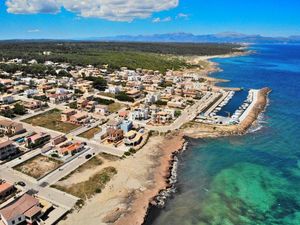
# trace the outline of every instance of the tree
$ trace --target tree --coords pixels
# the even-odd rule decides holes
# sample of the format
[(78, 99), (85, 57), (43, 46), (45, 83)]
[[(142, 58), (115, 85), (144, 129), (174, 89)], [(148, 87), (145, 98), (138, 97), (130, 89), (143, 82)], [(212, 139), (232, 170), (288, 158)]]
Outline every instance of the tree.
[(120, 101), (130, 102), (134, 102), (134, 98), (133, 98), (129, 96), (124, 92), (119, 92), (121, 93), (116, 94), (115, 98)]
[(18, 103), (17, 102), (14, 106), (13, 112), (18, 115), (22, 115), (26, 114), (26, 110), (24, 106)]
[(104, 78), (100, 77), (96, 77), (88, 76), (90, 77), (85, 77), (86, 80), (93, 81), (93, 87), (98, 90), (100, 91), (104, 91), (105, 90), (107, 86), (107, 82)]
[(174, 114), (175, 117), (179, 117), (181, 114), (181, 110), (176, 110)]

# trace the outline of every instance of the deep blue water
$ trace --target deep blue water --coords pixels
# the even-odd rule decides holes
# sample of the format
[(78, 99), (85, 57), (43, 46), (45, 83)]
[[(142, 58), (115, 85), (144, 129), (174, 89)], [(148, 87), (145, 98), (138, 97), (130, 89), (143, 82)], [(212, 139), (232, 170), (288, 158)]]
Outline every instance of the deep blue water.
[(230, 114), (231, 115), (240, 107), (247, 98), (248, 94), (248, 90), (244, 90), (240, 91), (237, 91), (227, 104), (224, 106), (222, 108), (217, 114), (218, 115), (226, 117)]
[(166, 208), (150, 217), (146, 224), (161, 225), (273, 225), (300, 225), (300, 219), (300, 46), (294, 45), (262, 45), (253, 47), (257, 53), (248, 56), (224, 59), (216, 59), (223, 71), (214, 75), (218, 77), (231, 80), (232, 81), (221, 85), (237, 87), (254, 88), (270, 87), (273, 91), (270, 95), (270, 104), (263, 116), (262, 128), (258, 131), (249, 133), (243, 136), (227, 137), (215, 139), (190, 140), (189, 148), (179, 156), (180, 160), (178, 175), (177, 193), (167, 203)]

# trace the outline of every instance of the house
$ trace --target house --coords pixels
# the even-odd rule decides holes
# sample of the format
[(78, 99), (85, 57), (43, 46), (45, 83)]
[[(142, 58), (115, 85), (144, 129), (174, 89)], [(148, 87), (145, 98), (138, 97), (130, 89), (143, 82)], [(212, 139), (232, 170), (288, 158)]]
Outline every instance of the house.
[(128, 132), (124, 135), (125, 141), (124, 140), (125, 145), (130, 146), (136, 146), (140, 144), (142, 140), (142, 134), (135, 132), (137, 131), (130, 131)]
[(131, 120), (145, 120), (149, 119), (149, 112), (148, 108), (138, 108), (134, 110), (131, 114)]
[(160, 100), (161, 98), (160, 94), (158, 93), (153, 94), (155, 93), (149, 93), (148, 95), (147, 93), (145, 100), (145, 104), (152, 104)]
[(136, 89), (133, 89), (126, 92), (126, 93), (129, 97), (136, 98), (140, 97), (141, 96), (141, 92), (140, 91)]
[(87, 106), (86, 104), (85, 110), (89, 111), (90, 112), (94, 111), (95, 109), (95, 107), (97, 103), (96, 101), (88, 101)]
[(118, 116), (124, 119), (126, 119), (128, 117), (129, 111), (125, 110), (120, 111), (118, 112)]
[(60, 94), (54, 93), (56, 94), (48, 94), (47, 96), (49, 99), (50, 103), (55, 104), (57, 104), (62, 103), (67, 101), (71, 98), (71, 94), (66, 93)]
[(78, 90), (84, 93), (92, 92), (93, 90), (93, 83), (94, 82), (90, 81), (83, 80), (79, 82), (73, 86), (75, 90)]
[(62, 143), (67, 140), (67, 137), (64, 135), (60, 135), (56, 137), (52, 140), (52, 144), (55, 146)]
[(108, 107), (109, 106), (103, 105), (96, 105), (95, 108), (94, 112), (103, 116), (105, 116), (109, 114)]
[(125, 133), (129, 132), (132, 128), (133, 126), (133, 125), (132, 121), (127, 120), (123, 120), (120, 126), (120, 130), (121, 128), (124, 132)]
[(107, 125), (107, 128), (110, 129), (119, 129), (121, 125), (122, 122), (119, 120), (109, 120), (106, 125)]
[(116, 129), (110, 128), (108, 129), (107, 130), (107, 138), (108, 142), (116, 143), (123, 139), (123, 130), (119, 129)]
[(79, 124), (77, 125), (83, 124), (88, 122), (88, 117), (89, 117), (88, 113), (84, 112), (77, 112), (77, 113), (71, 116), (70, 117), (69, 123), (70, 122), (74, 124)]
[(5, 93), (6, 94), (0, 95), (0, 103), (3, 104), (10, 104), (14, 102), (14, 98), (13, 95)]
[(78, 142), (77, 142), (75, 143), (74, 143), (66, 147), (60, 148), (59, 150), (59, 154), (63, 155), (64, 156), (69, 155), (73, 155), (83, 150), (84, 149), (84, 145), (82, 143)]
[(18, 153), (18, 149), (14, 143), (13, 142), (13, 141), (6, 139), (0, 139), (0, 160), (5, 160), (17, 154)]
[(0, 122), (0, 132), (4, 133), (5, 135), (12, 136), (18, 134), (19, 134), (25, 131), (22, 124), (17, 122), (11, 121), (12, 120), (1, 119)]
[(0, 84), (3, 84), (1, 85), (8, 87), (6, 86), (11, 86), (12, 85), (14, 81), (10, 79), (0, 79)]
[(38, 133), (33, 135), (29, 137), (27, 137), (26, 143), (26, 147), (31, 148), (35, 148), (39, 146), (43, 145), (50, 141), (51, 137), (50, 135), (42, 132), (43, 133)]
[(87, 105), (89, 101), (87, 99), (81, 98), (77, 100), (77, 109), (84, 109)]
[(31, 100), (23, 101), (23, 105), (26, 109), (33, 110), (40, 109), (42, 106), (42, 102), (40, 100), (36, 100), (32, 99)]
[(12, 194), (13, 192), (14, 194), (15, 189), (14, 185), (10, 183), (3, 180), (0, 180), (0, 199), (3, 199), (8, 196)]
[(62, 122), (66, 122), (69, 121), (71, 116), (76, 114), (77, 113), (76, 110), (71, 109), (68, 109), (64, 110), (61, 114), (61, 120)]
[(42, 206), (41, 206), (39, 201), (34, 197), (28, 194), (25, 194), (4, 208), (0, 210), (0, 216), (2, 221), (5, 225), (9, 225), (28, 224), (32, 224), (36, 222), (42, 215)]

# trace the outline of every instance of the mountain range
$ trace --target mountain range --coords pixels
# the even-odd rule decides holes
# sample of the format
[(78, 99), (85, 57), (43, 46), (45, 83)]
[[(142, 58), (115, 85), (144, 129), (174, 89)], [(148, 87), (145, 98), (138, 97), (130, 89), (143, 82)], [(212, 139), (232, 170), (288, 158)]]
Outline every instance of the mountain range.
[(105, 37), (90, 37), (83, 40), (90, 41), (110, 41), (133, 42), (187, 42), (198, 43), (202, 42), (219, 43), (300, 43), (300, 36), (278, 37), (268, 37), (260, 35), (250, 35), (238, 33), (227, 32), (215, 34), (199, 35), (195, 35), (191, 33), (186, 33), (183, 32), (179, 33), (168, 33), (164, 34), (142, 35), (133, 36), (129, 35), (124, 35)]

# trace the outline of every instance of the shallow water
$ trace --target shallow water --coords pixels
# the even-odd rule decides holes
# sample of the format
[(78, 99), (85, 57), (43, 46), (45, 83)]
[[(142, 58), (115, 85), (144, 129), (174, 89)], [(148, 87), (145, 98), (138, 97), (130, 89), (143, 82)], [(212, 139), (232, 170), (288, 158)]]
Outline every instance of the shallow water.
[(262, 122), (251, 130), (247, 135), (214, 139), (191, 140), (188, 149), (179, 156), (178, 179), (176, 194), (168, 200), (165, 208), (161, 210), (152, 210), (145, 224), (162, 225), (271, 225), (275, 224), (294, 225), (300, 225), (300, 89), (300, 46), (294, 45), (266, 45), (262, 46), (255, 46), (256, 54), (248, 56), (228, 59), (216, 59), (223, 71), (214, 75), (232, 81), (221, 85), (249, 88), (260, 88), (266, 86), (270, 87), (273, 91), (270, 95), (270, 104), (267, 110), (261, 118)]

